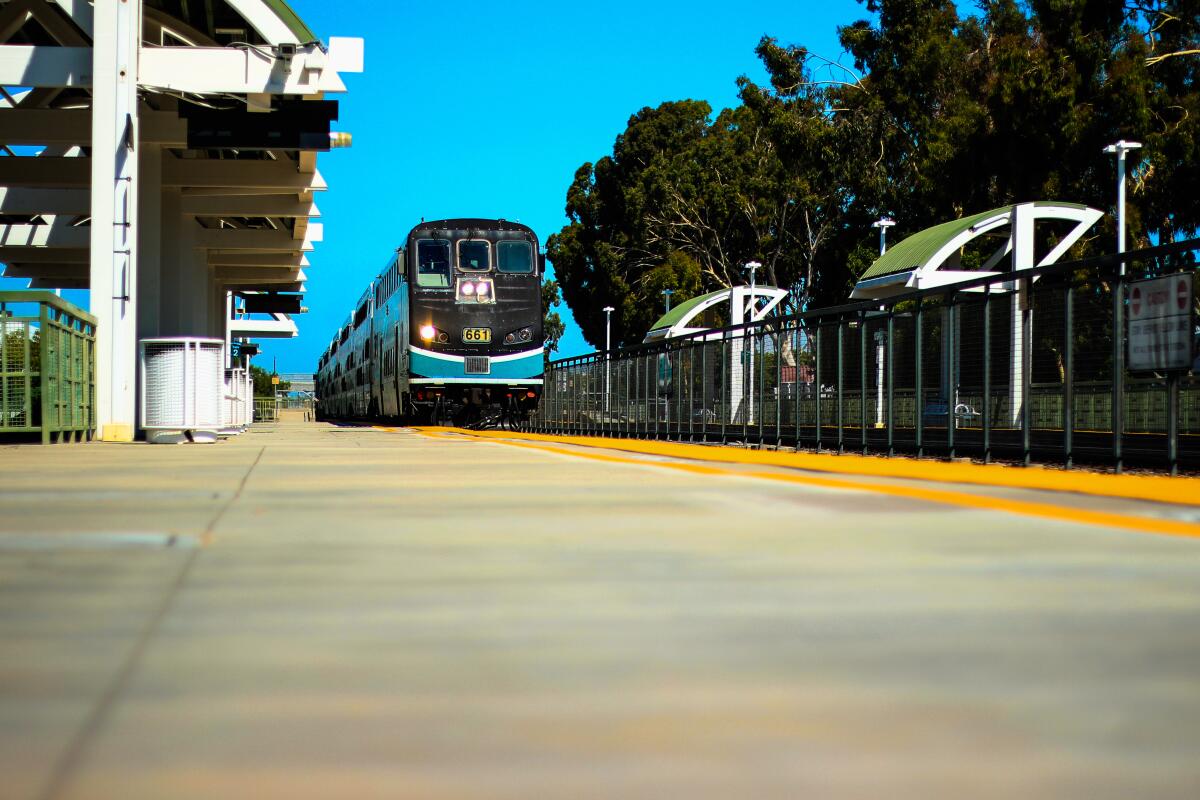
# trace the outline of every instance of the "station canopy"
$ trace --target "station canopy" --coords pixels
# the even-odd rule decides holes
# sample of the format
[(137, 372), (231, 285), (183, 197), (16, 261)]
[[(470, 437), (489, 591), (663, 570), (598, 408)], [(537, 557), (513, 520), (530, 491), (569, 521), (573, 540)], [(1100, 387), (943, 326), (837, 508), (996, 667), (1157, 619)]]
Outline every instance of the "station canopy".
[[(170, 251), (169, 241), (153, 252), (155, 230), (165, 241), (176, 221), (166, 218), (175, 210), (186, 220), (186, 241), (200, 256), (214, 284), (232, 292), (302, 292), (313, 245), (323, 237), (314, 195), (327, 187), (316, 165), (316, 154), (343, 140), (330, 137), (330, 124), (337, 119), (337, 104), (325, 95), (346, 91), (338, 72), (362, 71), (362, 40), (334, 38), (324, 45), (283, 0), (145, 0), (140, 4), (141, 38), (137, 67), (138, 94), (136, 119), (129, 119), (127, 146), (144, 158), (146, 149), (163, 155), (153, 166), (141, 160), (139, 266), (162, 264), (164, 273), (185, 256)], [(32, 288), (89, 288), (89, 263), (94, 7), (88, 0), (10, 0), (0, 8), (0, 250), (5, 276), (28, 279)]]
[[(912, 235), (893, 245), (862, 274), (852, 293), (853, 298), (881, 298), (920, 288), (930, 288), (988, 274), (997, 274), (1005, 259), (1010, 257), (1012, 269), (1022, 269), (1055, 262), (1103, 216), (1103, 212), (1080, 204), (1050, 201), (1037, 201), (1005, 206), (936, 225)], [(990, 240), (986, 257), (977, 269), (965, 269), (963, 262), (963, 250), (977, 240)], [(1034, 229), (1039, 224), (1056, 226), (1049, 236), (1043, 238), (1053, 243), (1044, 254), (1036, 255)]]

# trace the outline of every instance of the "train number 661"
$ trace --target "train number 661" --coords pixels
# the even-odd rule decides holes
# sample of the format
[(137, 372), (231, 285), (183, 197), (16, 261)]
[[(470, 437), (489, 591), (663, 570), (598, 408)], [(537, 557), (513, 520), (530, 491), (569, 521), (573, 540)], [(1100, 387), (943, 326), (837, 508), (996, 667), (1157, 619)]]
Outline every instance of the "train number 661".
[(462, 334), (462, 341), (465, 343), (487, 343), (491, 341), (491, 328), (464, 328)]

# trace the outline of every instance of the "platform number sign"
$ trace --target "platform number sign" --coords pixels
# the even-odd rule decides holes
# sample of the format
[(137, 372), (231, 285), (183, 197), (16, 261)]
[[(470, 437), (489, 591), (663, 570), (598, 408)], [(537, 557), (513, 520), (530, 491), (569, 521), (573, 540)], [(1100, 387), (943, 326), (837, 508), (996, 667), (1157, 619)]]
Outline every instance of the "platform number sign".
[(1194, 297), (1193, 274), (1189, 272), (1133, 282), (1129, 287), (1128, 348), (1128, 368), (1132, 371), (1160, 371), (1187, 370), (1191, 367), (1193, 352), (1193, 317)]
[(242, 343), (236, 339), (230, 342), (230, 351), (231, 359), (236, 360), (240, 359), (241, 355)]

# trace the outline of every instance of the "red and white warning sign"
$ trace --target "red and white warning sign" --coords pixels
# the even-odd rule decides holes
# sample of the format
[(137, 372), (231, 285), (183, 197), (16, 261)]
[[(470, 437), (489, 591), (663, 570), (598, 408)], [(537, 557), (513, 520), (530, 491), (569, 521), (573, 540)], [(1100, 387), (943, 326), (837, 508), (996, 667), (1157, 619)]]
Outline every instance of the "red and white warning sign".
[(1128, 352), (1128, 368), (1132, 371), (1164, 371), (1189, 369), (1192, 363), (1194, 331), (1193, 322), (1193, 274), (1189, 272), (1134, 282), (1129, 289)]

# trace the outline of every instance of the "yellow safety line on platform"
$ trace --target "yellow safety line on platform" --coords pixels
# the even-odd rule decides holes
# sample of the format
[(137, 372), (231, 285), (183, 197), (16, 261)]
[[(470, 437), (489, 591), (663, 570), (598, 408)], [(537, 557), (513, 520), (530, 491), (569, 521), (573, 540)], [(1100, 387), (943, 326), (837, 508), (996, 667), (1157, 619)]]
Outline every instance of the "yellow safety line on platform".
[[(1014, 500), (954, 491), (907, 486), (898, 486), (810, 475), (764, 472), (747, 472), (700, 464), (649, 461), (619, 456), (554, 447), (546, 442), (575, 443), (546, 437), (530, 440), (535, 435), (476, 431), (452, 428), (414, 428), (418, 433), (435, 439), (464, 435), (511, 446), (611, 463), (656, 467), (697, 474), (730, 477), (752, 478), (854, 491), (868, 491), (887, 495), (967, 508), (1032, 516), (1079, 524), (1089, 524), (1163, 535), (1200, 538), (1200, 525), (1180, 521), (1071, 508), (1036, 502)], [(643, 453), (662, 456), (668, 453), (647, 451)], [(591, 448), (599, 447), (594, 439)], [(703, 448), (706, 452), (717, 448)]]
[(901, 479), (1063, 492), (1200, 507), (1200, 478), (1114, 474), (911, 459), (743, 449), (742, 448), (601, 437), (558, 436), (500, 431), (477, 431), (455, 428), (417, 428), (421, 430), (452, 432), (486, 438), (502, 438), (612, 450), (698, 461), (780, 467), (855, 476)]

